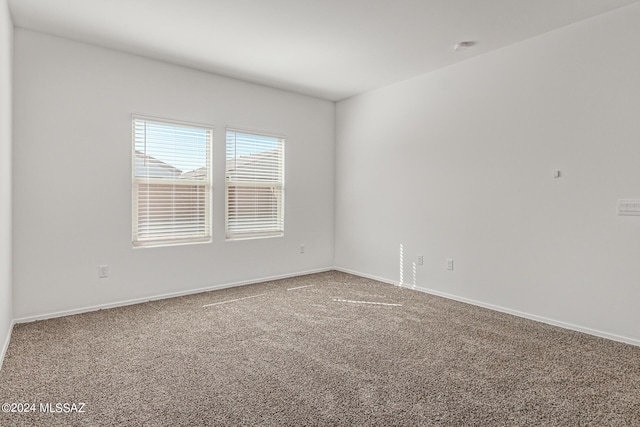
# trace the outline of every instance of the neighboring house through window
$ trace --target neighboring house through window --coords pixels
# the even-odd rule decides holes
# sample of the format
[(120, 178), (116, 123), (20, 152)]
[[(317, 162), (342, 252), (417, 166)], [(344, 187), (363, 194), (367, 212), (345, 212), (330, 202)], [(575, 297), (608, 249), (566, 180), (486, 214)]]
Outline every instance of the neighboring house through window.
[(284, 155), (285, 137), (264, 134), (233, 129), (227, 129), (226, 136), (226, 236), (227, 240), (249, 238), (282, 236), (284, 232)]
[(212, 128), (204, 126), (175, 121), (137, 116), (132, 117), (133, 158), (133, 245), (137, 247), (206, 242), (211, 241), (211, 162)]

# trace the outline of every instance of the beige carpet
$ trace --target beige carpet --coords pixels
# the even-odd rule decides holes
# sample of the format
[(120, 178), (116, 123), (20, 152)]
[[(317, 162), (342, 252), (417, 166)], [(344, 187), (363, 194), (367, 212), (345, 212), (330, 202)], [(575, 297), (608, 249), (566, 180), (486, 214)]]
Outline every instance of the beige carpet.
[[(0, 402), (36, 403), (36, 413), (0, 413), (0, 426), (121, 426), (281, 425), (510, 426), (640, 426), (640, 348), (618, 343), (337, 272), (330, 272), (25, 324), (16, 325), (0, 377)], [(40, 403), (84, 403), (84, 413), (40, 413)]]

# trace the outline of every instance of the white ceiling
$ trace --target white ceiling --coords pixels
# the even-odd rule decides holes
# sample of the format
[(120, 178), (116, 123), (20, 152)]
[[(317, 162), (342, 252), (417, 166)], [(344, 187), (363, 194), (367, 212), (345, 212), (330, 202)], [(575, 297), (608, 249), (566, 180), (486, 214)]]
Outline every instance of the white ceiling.
[[(78, 40), (219, 74), (331, 100), (338, 100), (434, 70), (466, 59), (632, 3), (640, 0), (8, 0), (15, 26)], [(463, 39), (477, 41), (477, 46), (463, 52), (453, 52), (452, 46)]]

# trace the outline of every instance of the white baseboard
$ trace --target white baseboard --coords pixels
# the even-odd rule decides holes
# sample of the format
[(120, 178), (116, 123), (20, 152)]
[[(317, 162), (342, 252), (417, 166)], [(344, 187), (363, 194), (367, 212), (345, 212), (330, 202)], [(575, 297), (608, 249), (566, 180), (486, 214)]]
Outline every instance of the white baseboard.
[(12, 329), (14, 324), (47, 319), (124, 306), (182, 296), (247, 285), (334, 270), (402, 287), (493, 310), (567, 329), (611, 340), (626, 343), (640, 347), (640, 340), (610, 333), (540, 316), (487, 303), (439, 291), (424, 287), (407, 284), (400, 285), (397, 281), (337, 266), (298, 272), (213, 286), (191, 290), (163, 294), (75, 309), (25, 317), (14, 319), (11, 325), (9, 333), (0, 353), (0, 369), (9, 344)]
[(334, 270), (357, 276), (366, 278), (378, 281), (396, 286), (400, 286), (399, 282), (384, 278), (373, 275), (368, 274), (357, 271), (344, 268), (340, 267), (334, 267)]
[(14, 324), (16, 323), (15, 320), (10, 323), (9, 327), (5, 341), (0, 349), (0, 371), (2, 368), (3, 364), (6, 353), (8, 349), (13, 329)]
[(329, 271), (334, 270), (333, 266), (319, 269), (303, 271), (268, 277), (243, 281), (229, 283), (191, 290), (181, 291), (133, 299), (68, 310), (30, 316), (14, 319), (14, 324), (19, 323), (25, 323), (35, 321), (67, 316), (105, 309), (120, 307), (153, 301), (212, 291), (228, 288), (236, 287), (282, 279), (299, 276)]
[(640, 340), (585, 327), (516, 310), (511, 309), (443, 292), (423, 287), (410, 285), (405, 283), (401, 285), (396, 281), (378, 277), (360, 272), (339, 267), (335, 267), (335, 270), (359, 276), (402, 287), (461, 302), (516, 316), (543, 323), (591, 335), (640, 347)]

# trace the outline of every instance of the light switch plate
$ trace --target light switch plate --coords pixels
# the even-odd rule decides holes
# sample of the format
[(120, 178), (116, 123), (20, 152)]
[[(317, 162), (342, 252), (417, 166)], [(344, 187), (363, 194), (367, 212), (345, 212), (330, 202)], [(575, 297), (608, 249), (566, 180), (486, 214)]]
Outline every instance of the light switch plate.
[(619, 200), (618, 199), (617, 210), (618, 215), (629, 216), (640, 216), (640, 199), (623, 199)]

